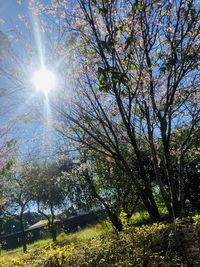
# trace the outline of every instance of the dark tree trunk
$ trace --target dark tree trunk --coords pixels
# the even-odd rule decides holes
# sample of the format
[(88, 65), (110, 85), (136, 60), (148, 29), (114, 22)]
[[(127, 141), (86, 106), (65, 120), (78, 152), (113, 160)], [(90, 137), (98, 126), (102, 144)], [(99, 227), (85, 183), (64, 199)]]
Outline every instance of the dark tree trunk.
[(105, 203), (103, 204), (108, 215), (110, 220), (111, 220), (112, 223), (114, 227), (117, 231), (122, 231), (123, 227), (123, 226), (120, 219), (119, 218), (116, 214), (112, 212), (110, 208), (109, 208)]
[(148, 211), (150, 217), (153, 222), (157, 222), (161, 221), (161, 217), (159, 213), (158, 208), (155, 202), (155, 200), (151, 191), (146, 189), (144, 193), (143, 191), (138, 195), (140, 195), (146, 209), (147, 209), (147, 213)]
[(57, 233), (56, 232), (55, 218), (54, 211), (54, 206), (52, 202), (50, 205), (51, 215), (51, 217), (49, 222), (51, 235), (52, 237), (52, 241), (55, 242), (56, 242)]
[(56, 228), (54, 222), (51, 222), (50, 229), (49, 228), (51, 235), (53, 243), (54, 241), (55, 243), (57, 239), (57, 235)]
[[(155, 222), (161, 221), (161, 217), (156, 203), (154, 198), (152, 190), (148, 181), (144, 170), (144, 166), (142, 164), (140, 160), (139, 161), (139, 176), (140, 176), (142, 181), (144, 181), (144, 188), (141, 186), (137, 180), (133, 178), (132, 180), (137, 190), (138, 195), (141, 199), (152, 221)], [(128, 176), (131, 177), (133, 175), (125, 161), (124, 164), (125, 170)]]
[(51, 235), (53, 243), (54, 242), (56, 242), (57, 233), (56, 231), (56, 227), (54, 222), (55, 220), (54, 210), (54, 206), (51, 202), (50, 207), (51, 215), (48, 215), (43, 212), (40, 209), (39, 200), (37, 203), (38, 209), (38, 213), (42, 214), (47, 220), (48, 222), (48, 230)]
[(155, 222), (161, 221), (161, 217), (156, 203), (153, 194), (151, 186), (146, 175), (145, 169), (143, 163), (142, 156), (138, 148), (135, 138), (132, 138), (132, 142), (135, 153), (137, 158), (138, 170), (139, 171), (138, 175), (142, 182), (143, 180), (143, 187), (138, 180), (134, 175), (132, 171), (125, 160), (121, 158), (121, 161), (124, 167), (124, 170), (129, 177), (132, 177), (132, 181), (135, 186), (137, 190), (138, 195), (140, 196), (147, 211), (152, 221)]
[(138, 194), (137, 197), (130, 212), (127, 212), (125, 206), (123, 208), (124, 210), (127, 214), (127, 218), (130, 219), (132, 215), (135, 211), (138, 205), (140, 198), (140, 197)]
[(21, 212), (20, 215), (20, 222), (21, 236), (22, 244), (23, 252), (26, 253), (27, 249), (26, 238), (26, 234), (24, 228), (23, 216), (23, 212)]
[(121, 231), (123, 227), (121, 221), (116, 213), (112, 212), (111, 208), (109, 207), (102, 197), (98, 194), (94, 185), (91, 179), (87, 170), (85, 170), (85, 178), (89, 185), (91, 191), (94, 197), (97, 198), (104, 207), (106, 211), (109, 218), (113, 225), (116, 230)]

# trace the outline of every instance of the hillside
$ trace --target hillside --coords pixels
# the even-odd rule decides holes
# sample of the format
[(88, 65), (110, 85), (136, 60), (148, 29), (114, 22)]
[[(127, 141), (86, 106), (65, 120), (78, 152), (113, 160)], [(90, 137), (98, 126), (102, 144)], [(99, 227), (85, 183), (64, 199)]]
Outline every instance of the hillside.
[(0, 263), (0, 267), (25, 267), (29, 266), (34, 267), (55, 267), (78, 266), (144, 266), (200, 266), (199, 247), (200, 236), (199, 225), (199, 216), (195, 216), (193, 224), (190, 217), (179, 220), (172, 224), (163, 223), (155, 224), (143, 225), (139, 227), (126, 225), (128, 224), (124, 220), (124, 229), (120, 234), (112, 230), (110, 224), (104, 222), (68, 235), (61, 233), (55, 246), (49, 239), (39, 241), (29, 246), (28, 253), (24, 254), (21, 252), (21, 248), (11, 251), (2, 251)]

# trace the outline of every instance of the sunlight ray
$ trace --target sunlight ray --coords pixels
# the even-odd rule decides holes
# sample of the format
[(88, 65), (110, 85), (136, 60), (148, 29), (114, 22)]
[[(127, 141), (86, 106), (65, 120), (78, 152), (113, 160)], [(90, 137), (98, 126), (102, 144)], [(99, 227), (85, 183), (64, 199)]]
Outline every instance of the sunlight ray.
[(31, 15), (33, 28), (34, 29), (33, 34), (34, 32), (34, 37), (37, 49), (39, 56), (40, 63), (42, 67), (44, 66), (45, 62), (44, 57), (45, 59), (45, 53), (42, 37), (41, 35), (39, 22), (38, 17), (32, 13)]

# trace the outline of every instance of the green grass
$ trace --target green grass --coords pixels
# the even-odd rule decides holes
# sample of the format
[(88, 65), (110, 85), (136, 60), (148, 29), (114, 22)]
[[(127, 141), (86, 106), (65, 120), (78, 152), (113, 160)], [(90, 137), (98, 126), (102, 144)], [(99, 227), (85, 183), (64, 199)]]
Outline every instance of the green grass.
[[(93, 226), (89, 226), (83, 229), (79, 229), (77, 232), (68, 234), (64, 232), (61, 232), (57, 237), (57, 241), (56, 243), (60, 246), (66, 244), (84, 242), (91, 239), (107, 233), (112, 231), (111, 230), (113, 229), (111, 223), (108, 221), (104, 221), (102, 222), (97, 224)], [(131, 217), (130, 222), (132, 225), (137, 226), (144, 224), (149, 222), (149, 216), (147, 212), (145, 211), (141, 211), (139, 212), (135, 212), (133, 216)], [(53, 244), (51, 238), (47, 238), (47, 239), (40, 240), (35, 242), (31, 244), (27, 244), (27, 249), (29, 252), (33, 252), (36, 250), (41, 249), (41, 250), (50, 246)], [(17, 255), (23, 254), (22, 253), (22, 247), (18, 247), (18, 248), (11, 250), (2, 250), (0, 256), (0, 267), (1, 267), (2, 262), (2, 258), (3, 259), (7, 261), (11, 261), (10, 260)]]
[[(83, 229), (79, 229), (77, 232), (68, 234), (62, 232), (58, 235), (56, 244), (59, 246), (66, 245), (66, 244), (75, 243), (86, 242), (86, 241), (104, 234), (109, 232), (113, 229), (110, 223), (106, 221), (104, 221), (93, 226), (89, 226)], [(12, 250), (2, 250), (0, 256), (0, 267), (12, 267), (12, 259), (23, 254), (22, 250), (22, 246)], [(43, 239), (27, 245), (27, 250), (28, 252), (33, 254), (37, 251), (45, 249), (47, 249), (53, 245), (53, 241), (49, 238), (47, 239)]]
[[(57, 240), (56, 245), (61, 248), (64, 246), (72, 244), (80, 244), (84, 243), (86, 244), (90, 242), (90, 240), (97, 239), (102, 236), (106, 236), (106, 234), (110, 234), (113, 229), (111, 223), (108, 221), (104, 221), (93, 226), (89, 226), (83, 229), (79, 229), (76, 233), (68, 233), (62, 232), (57, 236)], [(33, 243), (27, 245), (28, 254), (33, 258), (33, 262), (39, 260), (41, 251), (47, 251), (55, 246), (54, 245), (51, 239), (47, 237), (47, 239), (40, 240)], [(24, 265), (20, 265), (13, 264), (13, 259), (23, 257), (22, 246), (13, 250), (1, 251), (0, 258), (0, 267), (7, 267), (18, 266), (20, 267)], [(133, 216), (132, 216), (130, 220), (130, 224), (134, 226), (134, 228), (145, 224), (149, 224), (150, 221), (148, 213), (145, 211), (141, 211), (139, 212), (135, 212)], [(36, 264), (32, 267), (37, 266)]]
[(57, 241), (58, 245), (61, 242), (69, 243), (74, 242), (84, 242), (92, 238), (99, 236), (108, 232), (112, 230), (112, 226), (109, 222), (105, 221), (104, 222), (96, 224), (95, 226), (91, 226), (81, 230), (81, 229), (74, 233), (67, 234), (63, 233), (62, 233), (58, 236)]
[(149, 222), (150, 218), (148, 212), (146, 211), (137, 211), (139, 212), (135, 212), (132, 216), (130, 220), (130, 224), (137, 226), (144, 224)]
[[(192, 247), (194, 251), (194, 257), (199, 249), (199, 243), (193, 240), (199, 240), (200, 224), (199, 215), (194, 224), (187, 224), (187, 231), (185, 232), (185, 227), (178, 229), (174, 223), (150, 223), (148, 214), (144, 211), (135, 213), (131, 219), (131, 225), (127, 225), (122, 232), (113, 231), (111, 224), (107, 222), (102, 222), (84, 229), (79, 229), (76, 233), (67, 234), (63, 232), (58, 236), (56, 244), (52, 243), (51, 239), (41, 240), (28, 245), (28, 252), (23, 255), (21, 247), (10, 251), (3, 251), (0, 256), (0, 267), (64, 267), (69, 266), (73, 267), (80, 266), (99, 266), (103, 267), (126, 266), (146, 266), (147, 261), (149, 266), (180, 266), (180, 262), (185, 262), (192, 251), (186, 250), (184, 255), (181, 247), (179, 250), (179, 244), (180, 240), (174, 239), (173, 242), (167, 243), (167, 248), (165, 244), (169, 238), (165, 236), (178, 236), (184, 234), (185, 238), (193, 242)], [(200, 266), (199, 257), (198, 262), (196, 266)], [(193, 235), (191, 240), (191, 235), (187, 235), (188, 232)]]
[[(135, 212), (132, 216), (130, 220), (130, 224), (136, 226), (140, 226), (144, 224), (149, 224), (151, 220), (150, 219), (149, 215), (147, 211), (137, 211), (139, 212)], [(157, 208), (159, 209), (159, 214), (160, 212), (161, 216), (166, 217), (168, 213), (166, 208), (162, 207)]]
[[(45, 239), (37, 241), (31, 244), (27, 244), (27, 250), (32, 250), (45, 247), (50, 245), (52, 242), (50, 238), (46, 239)], [(2, 258), (3, 257), (8, 256), (12, 257), (14, 254), (14, 257), (17, 253), (21, 253), (22, 252), (22, 248), (20, 245), (20, 247), (10, 250), (2, 250), (0, 254)]]
[[(167, 227), (165, 225), (157, 224), (148, 225), (140, 227), (129, 227), (121, 233), (114, 231), (109, 223), (102, 222), (96, 225), (78, 231), (78, 232), (70, 234), (61, 233), (58, 237), (57, 244), (53, 245), (49, 239), (36, 242), (28, 246), (28, 253), (24, 254), (19, 249), (13, 250), (11, 255), (10, 251), (4, 252), (0, 260), (0, 267), (40, 267), (89, 266), (99, 266), (103, 267), (122, 266), (144, 266), (145, 257), (154, 262), (162, 259), (151, 253), (150, 247), (152, 243), (156, 243), (158, 238), (162, 238), (161, 231)], [(146, 213), (138, 215), (136, 213), (132, 220), (137, 223), (146, 217)]]

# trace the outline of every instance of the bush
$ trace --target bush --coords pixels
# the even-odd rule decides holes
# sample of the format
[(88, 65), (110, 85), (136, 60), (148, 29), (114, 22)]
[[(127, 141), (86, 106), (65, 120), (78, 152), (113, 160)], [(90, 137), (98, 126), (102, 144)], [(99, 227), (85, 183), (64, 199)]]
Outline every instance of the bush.
[(154, 225), (141, 227), (137, 229), (126, 228), (125, 230), (120, 233), (115, 232), (105, 236), (96, 237), (87, 242), (82, 242), (75, 245), (74, 243), (60, 248), (58, 247), (50, 249), (46, 258), (43, 262), (42, 266), (47, 267), (81, 266), (104, 266), (102, 267), (111, 266), (147, 266), (148, 262), (157, 263), (162, 261), (163, 257), (157, 253), (153, 254), (153, 250), (157, 242), (162, 238), (162, 234), (166, 226), (163, 224), (152, 224)]
[[(101, 267), (128, 266), (140, 267), (144, 266), (155, 267), (189, 266), (186, 262), (193, 264), (193, 260), (190, 256), (190, 247), (193, 251), (198, 249), (198, 245), (191, 239), (190, 235), (197, 237), (197, 233), (200, 223), (200, 216), (193, 216), (194, 224), (191, 224), (190, 218), (187, 219), (188, 223), (181, 219), (177, 220), (173, 224), (156, 223), (149, 225), (144, 225), (140, 227), (131, 227), (127, 222), (126, 214), (122, 212), (120, 218), (123, 223), (123, 232), (112, 231), (102, 232), (97, 235), (97, 227), (89, 229), (83, 230), (76, 234), (76, 240), (74, 237), (75, 234), (59, 243), (41, 248), (37, 248), (34, 252), (27, 253), (21, 256), (19, 255), (12, 260), (12, 264), (3, 266), (4, 267), (25, 267), (29, 266), (34, 267), (90, 267), (97, 266)], [(197, 265), (190, 266), (200, 266), (199, 261), (196, 261)], [(89, 238), (85, 237), (89, 234)]]

